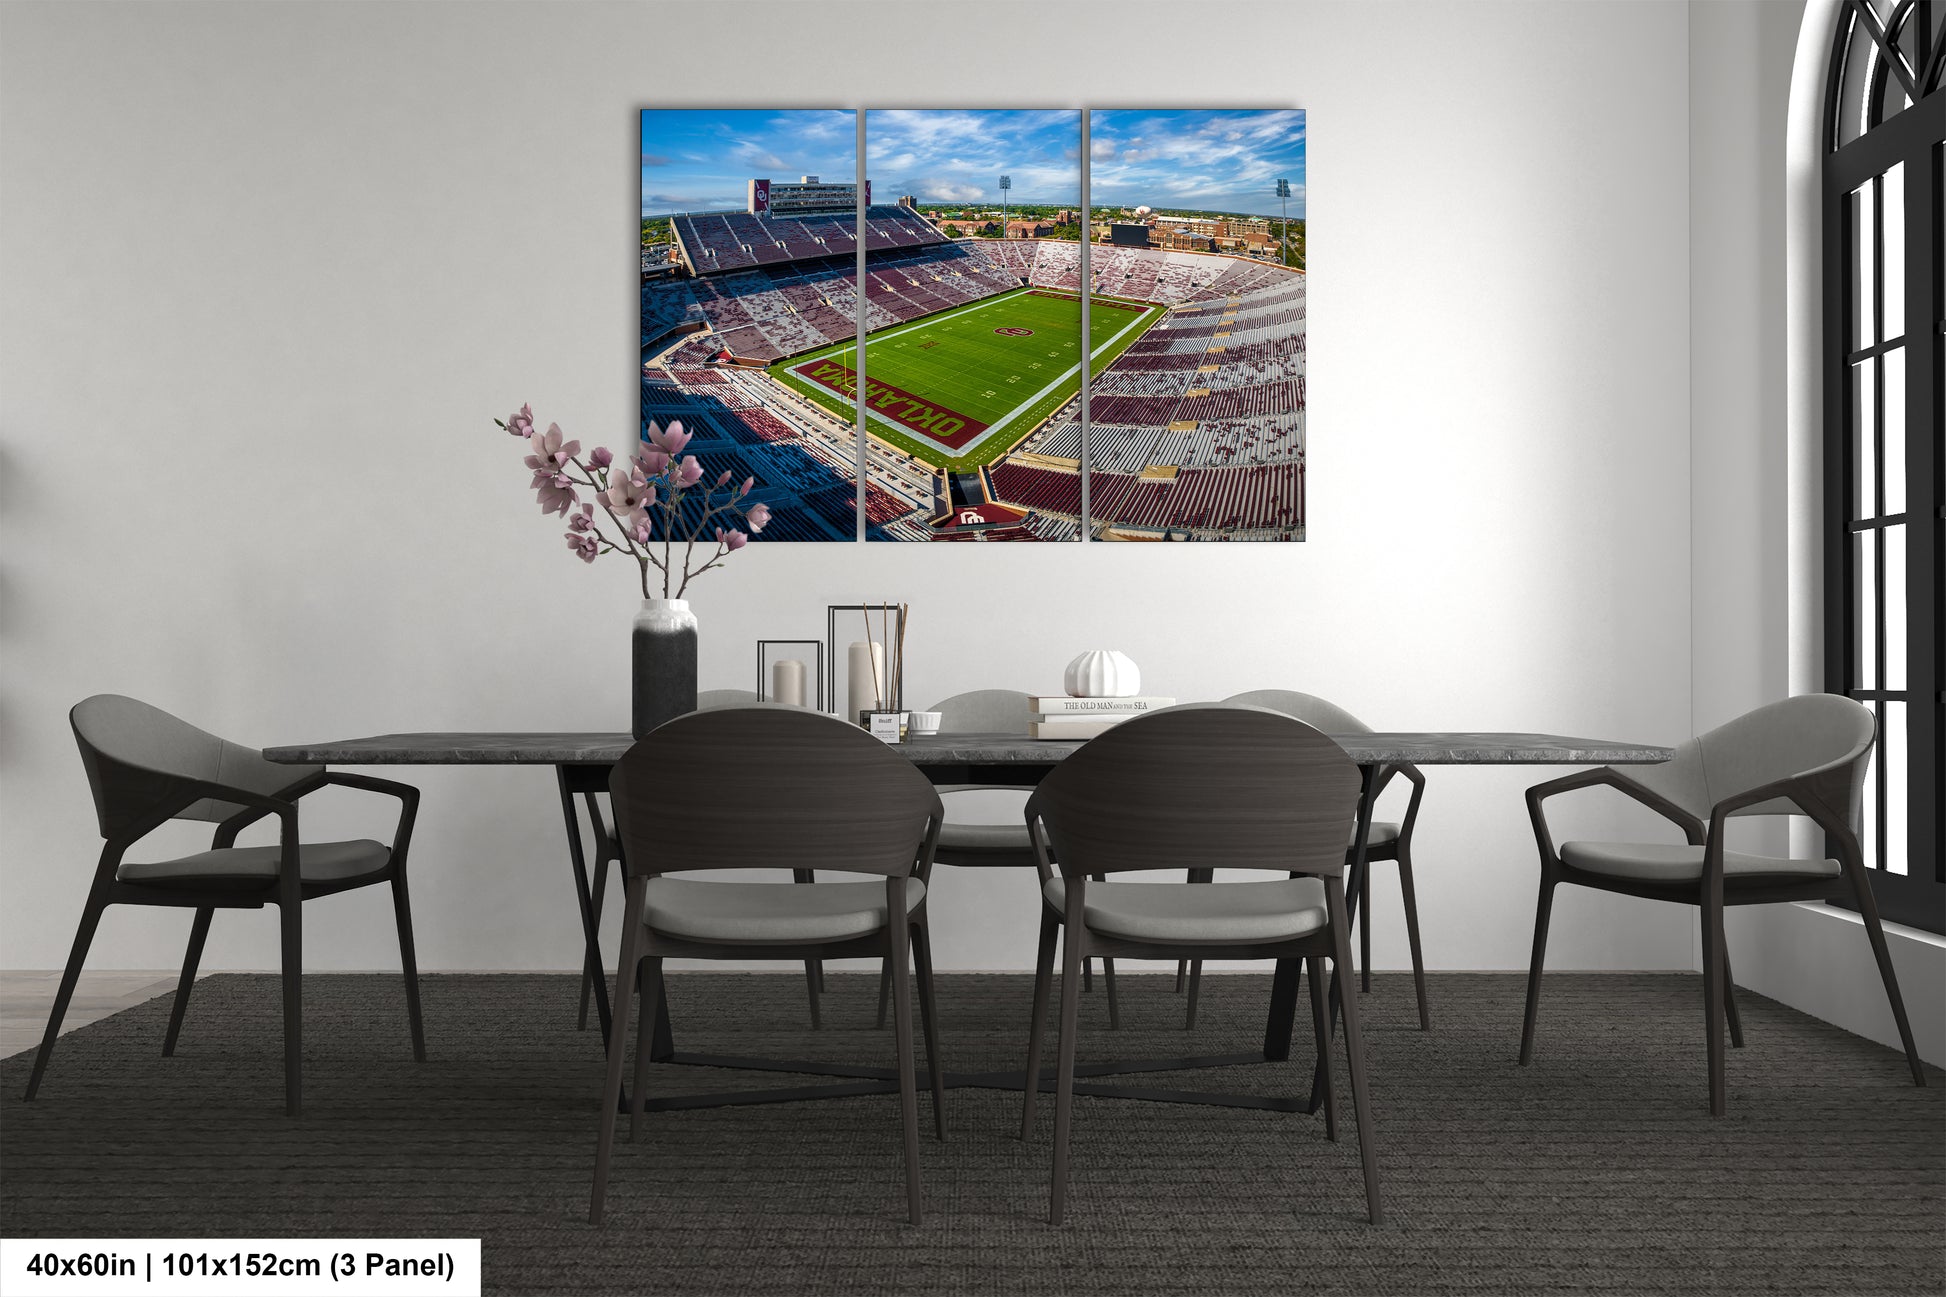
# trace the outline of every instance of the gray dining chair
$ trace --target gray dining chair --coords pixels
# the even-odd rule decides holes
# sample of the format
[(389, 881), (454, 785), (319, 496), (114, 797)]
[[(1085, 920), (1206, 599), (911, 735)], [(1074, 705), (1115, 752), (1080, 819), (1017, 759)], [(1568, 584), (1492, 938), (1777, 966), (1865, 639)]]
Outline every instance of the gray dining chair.
[[(1412, 789), (1402, 822), (1373, 821), (1369, 829), (1365, 868), (1358, 885), (1359, 964), (1361, 991), (1371, 990), (1371, 945), (1370, 866), (1373, 862), (1394, 861), (1398, 869), (1420, 1029), (1431, 1030), (1412, 866), (1411, 843), (1425, 783), (1423, 773), (1409, 763), (1387, 766), (1376, 783), (1374, 797), (1381, 795), (1394, 776), (1407, 780)], [(1283, 689), (1264, 689), (1235, 694), (1227, 702), (1266, 707), (1294, 717), (1327, 734), (1371, 734), (1372, 728), (1336, 704), (1309, 694)], [(1195, 1027), (1201, 970), (1200, 961), (1190, 963), (1185, 1026)], [(1347, 848), (1348, 865), (1356, 849), (1355, 838)], [(1191, 881), (1209, 882), (1208, 877), (1200, 874)], [(1179, 983), (1184, 969), (1178, 967)]]
[[(1037, 862), (1024, 824), (972, 823), (948, 819), (941, 827), (936, 863), (968, 868), (1007, 868), (1032, 869)], [(960, 693), (936, 703), (932, 709), (941, 713), (940, 734), (990, 733), (1027, 736), (1036, 714), (1028, 694), (1016, 690), (986, 689)], [(1111, 1029), (1119, 1029), (1119, 1011), (1113, 959), (1102, 960)], [(988, 791), (1023, 793), (1027, 789), (1002, 785), (944, 785), (938, 790), (943, 794)], [(878, 1026), (884, 1026), (889, 989), (889, 973), (882, 968), (877, 1015)], [(1083, 991), (1092, 991), (1091, 965), (1083, 965)]]
[[(1343, 878), (1346, 842), (1357, 813), (1362, 774), (1341, 748), (1311, 726), (1271, 710), (1220, 703), (1174, 707), (1127, 721), (1086, 744), (1044, 777), (1025, 808), (1044, 897), (1023, 1109), (1022, 1139), (1031, 1138), (1057, 934), (1063, 959), (1050, 1220), (1060, 1224), (1067, 1191), (1081, 963), (1092, 954), (1162, 959), (1210, 957), (1307, 961), (1329, 1136), (1337, 1137), (1323, 961), (1346, 970), (1350, 952)], [(1357, 998), (1341, 975), (1338, 984), (1370, 1221), (1382, 1221)], [(1275, 871), (1283, 877), (1251, 883), (1137, 883), (1095, 880), (1128, 872), (1182, 869), (1186, 860), (1195, 868)]]
[[(63, 1020), (103, 912), (113, 904), (190, 908), (195, 916), (161, 1052), (173, 1056), (215, 910), (278, 907), (280, 911), (286, 1110), (293, 1117), (301, 1113), (302, 906), (305, 901), (379, 883), (390, 883), (400, 947), (414, 1059), (424, 1062), (425, 1051), (405, 866), (420, 794), (404, 783), (306, 766), (272, 764), (258, 752), (203, 731), (151, 705), (122, 695), (95, 695), (72, 708), (70, 722), (89, 782), (104, 843), (73, 946), (24, 1095), (34, 1100), (54, 1050)], [(397, 797), (400, 813), (390, 845), (370, 839), (309, 843), (300, 840), (298, 799), (331, 784)], [(130, 862), (125, 856), (140, 840), (171, 819), (216, 823), (210, 850), (159, 862)], [(277, 845), (238, 847), (234, 842), (243, 827), (272, 815), (280, 821)]]
[[(589, 818), (593, 837), (591, 898), (595, 921), (599, 924), (604, 905), (611, 865), (619, 872), (621, 864), (621, 849), (616, 837), (605, 821), (596, 793), (584, 793), (584, 808)], [(734, 707), (774, 708), (794, 705), (764, 701), (753, 691), (732, 688), (698, 691), (696, 710), (703, 711)], [(815, 1030), (821, 1028), (820, 993), (825, 990), (825, 977), (821, 962), (809, 961), (806, 968), (806, 986), (811, 1024)], [(592, 990), (592, 975), (584, 968), (581, 980), (578, 1028), (586, 1028)], [(799, 870), (795, 881), (805, 883), (813, 881), (809, 870)], [(879, 1023), (882, 1027), (884, 1009), (881, 1003)]]
[[(1540, 856), (1540, 885), (1519, 1063), (1531, 1063), (1553, 890), (1563, 883), (1701, 908), (1710, 1107), (1716, 1117), (1726, 1113), (1724, 1030), (1726, 1018), (1734, 1047), (1743, 1047), (1723, 920), (1725, 906), (1815, 900), (1841, 900), (1861, 915), (1916, 1086), (1926, 1083), (1858, 844), (1861, 792), (1876, 731), (1872, 710), (1844, 696), (1817, 694), (1789, 698), (1757, 709), (1680, 745), (1667, 763), (1580, 771), (1530, 788), (1527, 798)], [(1612, 787), (1668, 820), (1683, 832), (1687, 844), (1582, 842), (1554, 844), (1542, 803), (1562, 792), (1599, 785)], [(1728, 850), (1727, 821), (1734, 816), (1805, 814), (1822, 830), (1834, 857), (1775, 857)]]
[[(944, 1091), (926, 914), (927, 887), (943, 806), (927, 778), (907, 760), (855, 725), (809, 710), (739, 708), (691, 713), (668, 722), (632, 746), (615, 767), (610, 783), (628, 881), (590, 1218), (601, 1221), (621, 1092), (629, 1001), (640, 971), (643, 979), (631, 1099), (630, 1140), (639, 1126), (666, 957), (728, 960), (884, 957), (892, 968), (896, 1050), (905, 1141), (908, 1214), (915, 1226), (922, 1216), (909, 960), (916, 970), (937, 1137), (945, 1139)], [(757, 867), (838, 870), (879, 876), (872, 881), (790, 885), (669, 877), (670, 873)]]

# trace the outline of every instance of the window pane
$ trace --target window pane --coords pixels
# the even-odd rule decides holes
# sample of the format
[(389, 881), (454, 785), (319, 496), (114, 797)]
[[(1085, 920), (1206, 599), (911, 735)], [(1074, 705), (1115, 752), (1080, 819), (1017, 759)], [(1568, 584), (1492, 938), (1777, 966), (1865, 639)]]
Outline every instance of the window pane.
[(1902, 347), (1883, 355), (1883, 426), (1881, 444), (1883, 459), (1883, 496), (1882, 513), (1889, 515), (1905, 511), (1905, 476), (1906, 350)]
[(1883, 177), (1882, 209), (1884, 270), (1883, 335), (1888, 338), (1901, 336), (1906, 332), (1904, 318), (1904, 163), (1892, 167)]
[(1884, 582), (1885, 689), (1906, 689), (1906, 637), (1907, 621), (1906, 562), (1907, 526), (1899, 525), (1884, 529)]
[(1851, 430), (1855, 475), (1853, 518), (1861, 520), (1877, 517), (1876, 443), (1874, 418), (1875, 406), (1874, 377), (1878, 363), (1874, 358), (1852, 366), (1852, 417)]
[(1877, 688), (1875, 635), (1877, 622), (1875, 554), (1876, 532), (1868, 531), (1853, 535), (1857, 619), (1854, 634), (1854, 648), (1856, 655), (1855, 687), (1863, 689)]
[(1888, 701), (1884, 706), (1883, 727), (1881, 741), (1885, 759), (1886, 781), (1886, 813), (1884, 829), (1888, 872), (1902, 875), (1908, 872), (1909, 854), (1908, 821), (1908, 800), (1909, 796), (1907, 758), (1906, 704)]
[(1870, 346), (1877, 341), (1873, 317), (1875, 280), (1873, 251), (1875, 234), (1873, 182), (1869, 182), (1849, 195), (1853, 234), (1853, 254), (1850, 269), (1853, 286), (1852, 299), (1854, 349)]

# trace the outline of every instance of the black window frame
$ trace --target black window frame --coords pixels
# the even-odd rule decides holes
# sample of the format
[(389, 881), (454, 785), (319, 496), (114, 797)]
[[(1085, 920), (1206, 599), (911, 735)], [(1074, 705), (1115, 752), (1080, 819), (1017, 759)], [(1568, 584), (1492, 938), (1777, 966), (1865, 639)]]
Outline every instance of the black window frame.
[[(1825, 689), (1864, 701), (1880, 718), (1880, 746), (1865, 793), (1865, 812), (1878, 826), (1866, 861), (1876, 902), (1885, 918), (1935, 932), (1946, 932), (1946, 831), (1941, 822), (1941, 784), (1946, 778), (1946, 491), (1942, 489), (1942, 419), (1946, 390), (1946, 50), (1946, 0), (1894, 0), (1875, 9), (1867, 0), (1846, 0), (1840, 11), (1827, 73), (1822, 166), (1824, 663)], [(1901, 705), (1906, 739), (1907, 853), (1902, 874), (1888, 869), (1886, 727), (1887, 705)], [(1884, 176), (1902, 166), (1903, 321), (1884, 320), (1886, 266)], [(1888, 596), (1903, 599), (1906, 623), (1904, 687), (1887, 689), (1885, 622)], [(1904, 427), (1886, 428), (1886, 358), (1897, 353), (1903, 364)], [(1884, 485), (1888, 452), (1904, 456), (1904, 508), (1888, 513)], [(1869, 266), (1856, 252), (1861, 232), (1853, 193), (1872, 190)], [(1886, 545), (1903, 545), (1905, 590), (1886, 591)], [(1873, 548), (1871, 618), (1861, 608), (1860, 546)], [(1871, 346), (1860, 346), (1861, 275), (1870, 275)], [(1861, 461), (1871, 464), (1870, 506), (1860, 507)], [(1873, 386), (1866, 412), (1853, 375), (1857, 365)]]

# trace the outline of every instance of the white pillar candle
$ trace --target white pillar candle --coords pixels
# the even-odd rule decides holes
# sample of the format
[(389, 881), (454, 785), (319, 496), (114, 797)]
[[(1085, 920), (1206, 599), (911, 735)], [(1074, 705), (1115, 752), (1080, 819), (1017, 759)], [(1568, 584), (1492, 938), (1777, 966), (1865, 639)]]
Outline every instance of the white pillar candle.
[(850, 643), (848, 654), (848, 710), (844, 719), (857, 723), (859, 712), (879, 709), (884, 670), (883, 646), (875, 641)]
[(804, 661), (795, 659), (787, 659), (772, 663), (771, 701), (798, 706), (805, 706), (807, 671)]

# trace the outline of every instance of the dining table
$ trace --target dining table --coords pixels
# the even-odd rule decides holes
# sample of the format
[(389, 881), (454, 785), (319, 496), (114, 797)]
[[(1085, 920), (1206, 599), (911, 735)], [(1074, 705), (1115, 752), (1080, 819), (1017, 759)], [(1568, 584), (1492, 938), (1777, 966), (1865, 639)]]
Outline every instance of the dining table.
[[(626, 732), (433, 731), (385, 734), (267, 748), (266, 760), (288, 764), (380, 766), (533, 765), (554, 768), (568, 840), (569, 858), (584, 940), (584, 987), (591, 989), (605, 1049), (610, 1038), (611, 1008), (599, 935), (599, 901), (608, 863), (619, 860), (619, 848), (602, 824), (596, 798), (607, 791), (610, 771), (635, 740)], [(1525, 732), (1395, 731), (1329, 735), (1361, 769), (1362, 788), (1346, 886), (1348, 908), (1357, 905), (1374, 803), (1389, 771), (1402, 765), (1533, 766), (1651, 764), (1671, 759), (1670, 747)], [(1303, 961), (1277, 961), (1261, 1049), (1223, 1054), (1107, 1061), (1077, 1066), (1074, 1093), (1302, 1112), (1315, 1112), (1323, 1100), (1322, 1059), (1307, 1098), (1226, 1094), (1105, 1083), (1091, 1078), (1233, 1066), (1288, 1060)], [(1038, 739), (1017, 734), (964, 732), (907, 738), (890, 745), (937, 784), (1030, 788), (1086, 741)], [(677, 1050), (667, 1011), (657, 1013), (650, 1058), (663, 1063), (840, 1078), (835, 1084), (657, 1097), (646, 1101), (650, 1111), (792, 1101), (897, 1092), (896, 1069)], [(1024, 1088), (1025, 1071), (948, 1072), (943, 1079), (947, 1087)], [(593, 818), (596, 874), (591, 876), (577, 796)], [(1051, 1088), (1051, 1073), (1038, 1079), (1041, 1088)], [(1333, 970), (1336, 983), (1348, 970)]]

